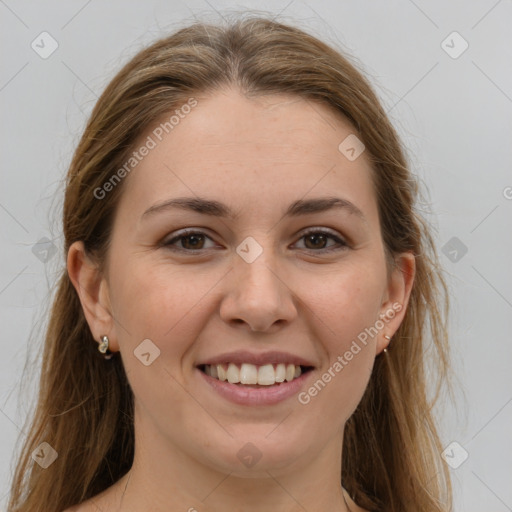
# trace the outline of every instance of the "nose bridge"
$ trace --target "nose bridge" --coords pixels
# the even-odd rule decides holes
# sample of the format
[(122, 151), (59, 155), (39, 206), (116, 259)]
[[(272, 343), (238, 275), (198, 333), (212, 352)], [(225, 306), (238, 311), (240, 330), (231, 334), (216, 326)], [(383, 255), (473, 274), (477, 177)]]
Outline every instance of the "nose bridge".
[(278, 261), (277, 255), (271, 246), (271, 236), (264, 237), (266, 242), (263, 246), (254, 239), (247, 239), (239, 245), (234, 261), (234, 269), (229, 292), (226, 297), (221, 308), (221, 314), (225, 321), (238, 323), (242, 321), (248, 324), (252, 330), (266, 330), (277, 322), (291, 321), (296, 313), (291, 291), (286, 284), (284, 277), (279, 275), (281, 266)]
[[(258, 250), (254, 242), (249, 241), (243, 246), (239, 247), (239, 257), (235, 259), (235, 272), (238, 276), (236, 287), (239, 300), (243, 300), (248, 305), (253, 304), (254, 307), (261, 308), (266, 304), (268, 308), (274, 307), (281, 299), (283, 284), (279, 278), (275, 269), (277, 268), (275, 251), (272, 250), (268, 242), (265, 247)], [(240, 255), (242, 251), (247, 250), (248, 247), (249, 251)], [(251, 259), (256, 256), (254, 260)]]
[(270, 255), (271, 250), (267, 250), (254, 261), (249, 263), (244, 260), (237, 262), (237, 274), (239, 275), (238, 284), (239, 293), (249, 298), (259, 299), (262, 295), (267, 301), (277, 296), (281, 296), (281, 288), (283, 284), (278, 273), (277, 266), (275, 262), (276, 258)]

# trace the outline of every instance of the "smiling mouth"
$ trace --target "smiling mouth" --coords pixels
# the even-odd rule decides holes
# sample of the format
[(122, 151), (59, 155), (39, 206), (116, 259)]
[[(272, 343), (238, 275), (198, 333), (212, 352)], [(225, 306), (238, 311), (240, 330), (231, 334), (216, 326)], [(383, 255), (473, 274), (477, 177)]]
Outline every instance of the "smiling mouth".
[(276, 364), (268, 364), (259, 366), (248, 364), (236, 365), (232, 363), (210, 365), (204, 364), (197, 366), (200, 371), (217, 380), (240, 386), (248, 387), (261, 388), (285, 384), (298, 378), (303, 374), (313, 370), (313, 366), (302, 366), (282, 363)]

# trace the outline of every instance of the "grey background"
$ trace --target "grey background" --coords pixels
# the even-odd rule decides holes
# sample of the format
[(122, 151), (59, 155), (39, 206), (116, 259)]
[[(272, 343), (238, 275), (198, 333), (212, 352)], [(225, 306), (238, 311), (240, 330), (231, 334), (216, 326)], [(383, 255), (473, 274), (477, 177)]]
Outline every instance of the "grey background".
[[(33, 394), (37, 386), (37, 365), (50, 289), (59, 268), (64, 264), (59, 218), (65, 173), (75, 146), (96, 99), (122, 63), (148, 43), (194, 20), (194, 16), (213, 21), (233, 10), (261, 9), (282, 15), (279, 20), (296, 24), (352, 55), (363, 66), (409, 150), (412, 168), (426, 189), (426, 201), (418, 206), (437, 231), (435, 235), (452, 294), (451, 335), (457, 390), (456, 403), (438, 409), (444, 448), (457, 441), (454, 451), (448, 450), (452, 461), (459, 461), (465, 449), (469, 456), (458, 468), (451, 468), (455, 493), (455, 511), (512, 511), (512, 443), (510, 437), (512, 422), (511, 332), (512, 326), (512, 243), (511, 230), (512, 196), (511, 150), (512, 146), (512, 1), (483, 0), (470, 2), (418, 1), (407, 0), (380, 2), (290, 0), (274, 2), (166, 1), (28, 1), (0, 0), (0, 40), (3, 59), (0, 72), (1, 144), (0, 220), (1, 224), (0, 306), (2, 356), (0, 365), (0, 510), (4, 511), (18, 434), (22, 436), (24, 418), (33, 406)], [(46, 30), (59, 43), (56, 51), (44, 60), (30, 46)], [(21, 393), (22, 372), (27, 352), (35, 365), (33, 382)], [(455, 59), (445, 51), (457, 52), (463, 47), (452, 32), (457, 31), (470, 46)]]

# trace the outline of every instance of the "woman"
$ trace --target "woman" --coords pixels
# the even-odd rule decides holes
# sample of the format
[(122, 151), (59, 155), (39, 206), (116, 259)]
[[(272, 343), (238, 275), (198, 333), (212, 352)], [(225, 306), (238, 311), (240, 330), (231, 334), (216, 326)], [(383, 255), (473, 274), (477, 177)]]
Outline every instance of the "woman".
[(224, 27), (198, 23), (157, 42), (134, 57), (110, 83), (95, 107), (69, 169), (63, 214), (67, 268), (61, 275), (47, 333), (38, 405), (13, 482), (9, 511), (267, 510), (431, 512), (449, 510), (451, 497), (449, 474), (440, 457), (442, 449), (427, 399), (425, 347), (432, 342), (440, 383), (449, 369), (446, 330), (448, 297), (428, 225), (413, 210), (418, 188), (408, 169), (401, 143), (367, 80), (343, 55), (301, 30), (259, 17), (247, 17)]

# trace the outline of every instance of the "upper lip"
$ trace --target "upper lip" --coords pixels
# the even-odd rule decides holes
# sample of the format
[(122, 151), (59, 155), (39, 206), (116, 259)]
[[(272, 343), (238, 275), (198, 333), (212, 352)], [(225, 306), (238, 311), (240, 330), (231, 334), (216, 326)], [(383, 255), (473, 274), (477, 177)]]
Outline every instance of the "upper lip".
[(293, 354), (280, 351), (270, 351), (258, 353), (251, 352), (244, 350), (225, 353), (207, 358), (197, 364), (197, 366), (208, 364), (209, 365), (233, 363), (239, 365), (247, 363), (259, 366), (267, 364), (276, 364), (280, 363), (293, 364), (300, 366), (315, 367), (312, 363), (306, 359)]

